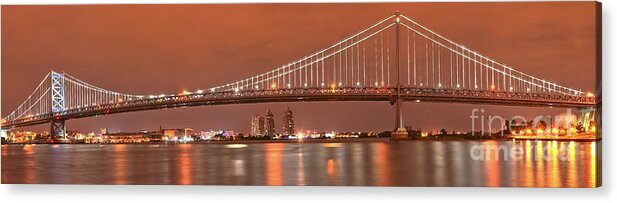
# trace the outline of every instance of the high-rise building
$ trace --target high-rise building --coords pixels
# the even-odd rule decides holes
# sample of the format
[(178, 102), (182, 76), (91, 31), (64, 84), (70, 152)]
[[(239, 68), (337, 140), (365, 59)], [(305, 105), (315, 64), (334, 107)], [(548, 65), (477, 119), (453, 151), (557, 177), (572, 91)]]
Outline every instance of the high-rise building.
[(265, 118), (263, 115), (259, 114), (252, 117), (251, 124), (251, 135), (254, 136), (264, 136), (265, 134)]
[(284, 122), (283, 131), (284, 135), (293, 135), (294, 133), (294, 128), (293, 113), (290, 109), (289, 106), (284, 112)]
[(265, 135), (272, 136), (276, 135), (275, 134), (275, 130), (274, 117), (273, 113), (269, 110), (267, 110), (265, 118)]

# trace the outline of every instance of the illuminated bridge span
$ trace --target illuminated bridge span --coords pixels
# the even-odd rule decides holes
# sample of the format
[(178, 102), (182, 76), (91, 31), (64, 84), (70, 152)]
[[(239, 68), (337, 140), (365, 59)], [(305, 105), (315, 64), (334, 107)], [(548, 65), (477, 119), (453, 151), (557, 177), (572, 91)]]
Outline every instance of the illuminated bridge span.
[(365, 29), (323, 49), (264, 73), (218, 86), (191, 92), (186, 91), (178, 94), (144, 95), (125, 94), (104, 89), (82, 81), (66, 73), (50, 72), (27, 99), (11, 113), (2, 119), (2, 128), (7, 129), (51, 122), (51, 132), (56, 136), (65, 134), (64, 120), (125, 112), (180, 107), (248, 103), (310, 101), (388, 101), (396, 105), (396, 129), (402, 130), (402, 101), (451, 102), (520, 106), (571, 107), (578, 108), (595, 106), (595, 96), (590, 94), (524, 73), (446, 38), (400, 13), (395, 13)]

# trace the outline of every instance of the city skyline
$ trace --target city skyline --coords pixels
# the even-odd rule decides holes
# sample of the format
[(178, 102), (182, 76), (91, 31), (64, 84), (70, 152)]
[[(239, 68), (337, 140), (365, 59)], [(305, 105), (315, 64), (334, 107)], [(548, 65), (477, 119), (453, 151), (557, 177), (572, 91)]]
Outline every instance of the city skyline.
[[(577, 51), (585, 53), (574, 62), (563, 59), (563, 55), (574, 54), (563, 48), (555, 52), (541, 50), (543, 57), (550, 58), (547, 53), (559, 54), (560, 60), (554, 61), (542, 59), (544, 66), (537, 65), (538, 59), (532, 60), (534, 55), (517, 52), (510, 54), (504, 52), (512, 49), (512, 42), (503, 39), (503, 44), (491, 43), (487, 46), (487, 42), (474, 35), (468, 35), (474, 30), (452, 30), (445, 26), (444, 22), (449, 22), (448, 18), (460, 17), (466, 13), (481, 10), (485, 12), (499, 11), (500, 22), (496, 20), (471, 18), (473, 22), (483, 22), (486, 26), (481, 33), (490, 35), (491, 30), (504, 29), (506, 22), (513, 19), (509, 14), (519, 12), (514, 8), (519, 5), (512, 3), (497, 3), (481, 4), (481, 8), (475, 8), (453, 4), (432, 3), (400, 6), (392, 4), (380, 5), (378, 9), (352, 22), (345, 22), (350, 26), (343, 26), (334, 33), (324, 33), (319, 36), (305, 36), (300, 39), (309, 41), (303, 42), (297, 38), (293, 38), (289, 41), (305, 45), (285, 47), (282, 42), (289, 40), (288, 37), (276, 37), (276, 32), (272, 33), (268, 30), (260, 32), (254, 42), (240, 35), (235, 35), (227, 39), (233, 42), (239, 39), (249, 40), (222, 47), (216, 44), (197, 40), (202, 38), (192, 38), (208, 47), (214, 47), (224, 50), (236, 50), (248, 51), (243, 54), (233, 54), (233, 58), (242, 57), (239, 61), (250, 62), (252, 69), (242, 69), (243, 65), (233, 61), (229, 64), (222, 63), (230, 68), (212, 68), (211, 72), (204, 73), (200, 68), (205, 62), (200, 60), (184, 64), (188, 60), (195, 60), (197, 56), (211, 57), (212, 49), (204, 49), (198, 54), (190, 52), (188, 48), (196, 49), (186, 41), (179, 40), (176, 44), (157, 40), (166, 37), (176, 37), (189, 34), (172, 34), (154, 28), (159, 22), (144, 17), (157, 12), (156, 6), (138, 6), (144, 13), (135, 16), (135, 22), (113, 24), (111, 19), (107, 19), (95, 14), (84, 16), (80, 9), (65, 7), (63, 13), (50, 12), (48, 16), (34, 17), (32, 23), (20, 26), (32, 26), (39, 22), (50, 20), (69, 26), (63, 29), (54, 27), (43, 27), (41, 31), (52, 34), (48, 43), (56, 43), (53, 39), (61, 39), (59, 34), (68, 31), (77, 31), (86, 35), (75, 38), (84, 43), (96, 43), (98, 37), (113, 41), (110, 45), (99, 45), (102, 50), (83, 47), (84, 44), (77, 43), (71, 47), (55, 46), (62, 48), (67, 55), (60, 56), (56, 59), (49, 60), (42, 56), (33, 58), (39, 64), (47, 63), (47, 67), (25, 65), (22, 58), (26, 56), (18, 49), (10, 53), (11, 57), (3, 54), (3, 95), (2, 109), (12, 109), (17, 101), (21, 101), (33, 85), (25, 84), (18, 86), (24, 88), (7, 88), (23, 82), (40, 80), (36, 76), (24, 75), (19, 72), (25, 68), (31, 72), (49, 71), (50, 66), (60, 66), (59, 71), (63, 70), (98, 85), (125, 92), (149, 92), (155, 94), (162, 92), (152, 92), (153, 89), (161, 90), (165, 93), (171, 93), (202, 88), (219, 84), (227, 80), (236, 80), (246, 75), (235, 78), (229, 76), (211, 77), (204, 79), (198, 75), (222, 74), (235, 76), (245, 74), (250, 75), (281, 64), (290, 59), (299, 57), (314, 50), (318, 47), (334, 42), (336, 38), (348, 35), (363, 26), (398, 8), (404, 13), (455, 39), (460, 39), (468, 45), (508, 63), (514, 61), (514, 66), (524, 71), (548, 77), (565, 85), (586, 88), (593, 91), (594, 70), (591, 56), (595, 55), (593, 47), (584, 47), (592, 43), (582, 43), (594, 39), (593, 29), (586, 29), (570, 36), (555, 34), (572, 28), (561, 22), (572, 22), (572, 16), (561, 16), (565, 10), (577, 8), (578, 3), (564, 4), (538, 3), (533, 7), (522, 5), (530, 15), (539, 15), (538, 11), (544, 6), (552, 6), (551, 10), (556, 14), (529, 17), (535, 22), (524, 22), (510, 26), (519, 26), (540, 25), (544, 22), (551, 22), (552, 27), (546, 28), (526, 29), (526, 33), (515, 33), (521, 36), (491, 36), (491, 39), (500, 38), (514, 41), (518, 38), (527, 38), (532, 36), (539, 42), (548, 43), (553, 46), (544, 49), (556, 49), (560, 46), (573, 45), (584, 46)], [(105, 127), (112, 129), (134, 130), (163, 125), (194, 127), (204, 125), (212, 129), (236, 129), (247, 132), (248, 119), (238, 120), (238, 114), (248, 117), (261, 109), (269, 108), (273, 109), (289, 106), (298, 110), (297, 124), (304, 125), (297, 128), (321, 128), (342, 131), (365, 131), (391, 129), (392, 109), (389, 104), (380, 102), (312, 102), (310, 103), (293, 103), (226, 106), (214, 106), (186, 109), (179, 109), (112, 115), (69, 121), (71, 128), (84, 130)], [(469, 114), (472, 108), (485, 108), (489, 112), (506, 117), (520, 115), (529, 117), (538, 115), (553, 115), (564, 109), (519, 108), (484, 106), (461, 104), (418, 104), (409, 102), (405, 104), (404, 124), (419, 127), (428, 126), (425, 116), (427, 109), (432, 109), (431, 127), (443, 126), (450, 127), (454, 130), (469, 129)], [(272, 17), (254, 19), (249, 17), (255, 23), (266, 23), (270, 29), (283, 29), (287, 32), (301, 35), (304, 28), (298, 28), (286, 23), (275, 23), (288, 18), (284, 16), (285, 8), (293, 5), (273, 5), (269, 6), (257, 5), (230, 8), (220, 5), (222, 9), (231, 9), (230, 18), (222, 18), (218, 15), (187, 12), (178, 13), (173, 10), (164, 10), (166, 15), (178, 17), (188, 17), (194, 20), (184, 20), (178, 31), (193, 31), (201, 21), (199, 17), (217, 19), (209, 22), (212, 27), (224, 28), (225, 20), (234, 21), (234, 28), (242, 27), (243, 23), (250, 23), (238, 19), (248, 19), (234, 15), (248, 15), (236, 11), (245, 9), (262, 12), (275, 11)], [(135, 64), (129, 65), (131, 61), (122, 60), (109, 54), (108, 50), (129, 50), (136, 51), (149, 46), (162, 48), (158, 51), (170, 54), (163, 48), (168, 47), (184, 50), (193, 55), (189, 57), (169, 55), (160, 59), (168, 58), (168, 63), (182, 66), (178, 75), (166, 74), (170, 69), (163, 66), (167, 63), (151, 64), (157, 60), (145, 57)], [(326, 22), (337, 21), (327, 17), (353, 15), (354, 12), (334, 12), (326, 6), (312, 7), (314, 5), (306, 5), (309, 10), (316, 13), (307, 12), (307, 16), (294, 16), (295, 20), (313, 22), (314, 30), (328, 30), (329, 26), (338, 26), (338, 22), (315, 24), (311, 17), (320, 16), (331, 20)], [(143, 27), (162, 33), (153, 37), (155, 41), (136, 41), (133, 46), (120, 43), (124, 39), (128, 39), (139, 35), (139, 31), (126, 26), (139, 21)], [(448, 9), (456, 7), (459, 15), (443, 16), (435, 19), (427, 18), (432, 15), (415, 10), (427, 5), (434, 9)], [(125, 35), (106, 38), (104, 36), (90, 35), (88, 29), (96, 29), (87, 23), (100, 21), (106, 22), (97, 26), (111, 26), (110, 34), (122, 33)], [(8, 29), (10, 32), (3, 32), (3, 37), (9, 41), (3, 48), (27, 47), (28, 43), (14, 40), (10, 40), (19, 34), (20, 29)], [(116, 74), (106, 75), (103, 67), (93, 61), (109, 65), (132, 66)], [(44, 5), (24, 10), (9, 7), (2, 15), (23, 15), (34, 10), (47, 9)], [(92, 60), (76, 60), (80, 52), (73, 52), (73, 48), (80, 48), (92, 53), (102, 54), (101, 58), (90, 56)], [(576, 26), (593, 26), (588, 19), (593, 17), (593, 9), (589, 9), (589, 13), (577, 11), (583, 20), (575, 23), (590, 24)], [(119, 12), (112, 6), (93, 6), (94, 12), (100, 14)], [(265, 61), (251, 59), (251, 54), (262, 52), (266, 53), (260, 57), (270, 59)], [(547, 38), (537, 38), (544, 35), (561, 36), (555, 40), (546, 42)], [(345, 7), (360, 9), (367, 4), (352, 4)], [(142, 68), (138, 64), (156, 65), (159, 69)], [(218, 33), (210, 30), (199, 30), (195, 33), (208, 34)], [(316, 116), (305, 116), (316, 110), (323, 110)], [(60, 59), (68, 60), (76, 66), (62, 64)], [(3, 22), (3, 26), (16, 26), (15, 22)], [(163, 22), (167, 27), (174, 23), (173, 19)], [(242, 72), (235, 74), (228, 74), (227, 70), (237, 70)], [(37, 39), (38, 35), (28, 34), (29, 39)], [(580, 67), (580, 63), (591, 68), (566, 68), (569, 67)], [(151, 73), (156, 73), (165, 77), (157, 79)], [(288, 54), (282, 51), (296, 46)], [(565, 67), (560, 69), (536, 67), (553, 67), (551, 66)], [(162, 53), (143, 53), (147, 55), (155, 56)], [(145, 74), (140, 77), (129, 77), (139, 73)], [(516, 57), (528, 57), (529, 62), (520, 59)], [(217, 60), (229, 59), (229, 57), (220, 56)], [(120, 60), (103, 61), (111, 58)], [(45, 130), (48, 126), (38, 126)], [(249, 52), (252, 48), (258, 52)], [(157, 84), (162, 87), (150, 87)], [(175, 8), (189, 9), (181, 6)], [(96, 77), (90, 74), (97, 72)], [(526, 43), (534, 43), (527, 39)], [(570, 39), (576, 36), (580, 39)], [(571, 78), (567, 75), (577, 75)], [(11, 16), (12, 20), (19, 19)], [(247, 42), (253, 46), (246, 46)], [(256, 16), (265, 16), (257, 13)], [(49, 63), (54, 60), (56, 64)], [(508, 5), (505, 10), (503, 5)], [(191, 73), (194, 71), (202, 74)], [(43, 49), (41, 53), (47, 53)]]

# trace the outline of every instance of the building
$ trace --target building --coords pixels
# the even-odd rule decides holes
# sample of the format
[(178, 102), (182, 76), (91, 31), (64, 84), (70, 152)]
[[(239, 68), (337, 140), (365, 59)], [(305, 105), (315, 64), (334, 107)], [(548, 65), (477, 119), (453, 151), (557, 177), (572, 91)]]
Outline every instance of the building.
[(102, 142), (105, 143), (143, 143), (158, 142), (162, 141), (162, 137), (160, 133), (156, 132), (151, 132), (141, 131), (139, 132), (127, 132), (109, 133), (102, 135)]
[(283, 131), (284, 135), (294, 135), (294, 128), (293, 113), (290, 109), (289, 106), (284, 112), (284, 122)]
[(259, 114), (252, 117), (251, 124), (251, 135), (253, 136), (257, 136), (261, 137), (265, 135), (265, 118), (263, 115)]
[(235, 132), (236, 131), (228, 130), (211, 130), (207, 131), (201, 131), (199, 135), (199, 139), (204, 140), (227, 140), (237, 135)]
[(275, 130), (274, 117), (273, 113), (269, 110), (268, 109), (265, 115), (259, 114), (252, 117), (251, 122), (251, 135), (254, 136), (258, 137), (269, 136), (275, 136)]
[(264, 127), (265, 131), (265, 135), (270, 136), (275, 136), (275, 128), (274, 117), (273, 113), (269, 110), (267, 110), (265, 118), (265, 125)]
[(193, 140), (192, 136), (194, 130), (190, 128), (183, 128), (179, 129), (160, 129), (160, 133), (161, 133), (163, 137), (161, 138), (165, 141), (191, 141)]

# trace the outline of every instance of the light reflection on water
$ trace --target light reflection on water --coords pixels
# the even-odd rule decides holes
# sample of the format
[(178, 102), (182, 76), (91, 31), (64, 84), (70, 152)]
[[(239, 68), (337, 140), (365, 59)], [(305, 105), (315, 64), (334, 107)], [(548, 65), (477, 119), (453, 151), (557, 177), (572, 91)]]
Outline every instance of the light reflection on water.
[[(2, 146), (2, 183), (129, 184), (198, 184), (221, 185), (355, 185), (378, 186), (480, 186), (497, 187), (501, 186), (524, 187), (596, 187), (600, 173), (596, 172), (600, 165), (601, 142), (516, 141), (429, 141), (383, 142), (235, 144), (234, 145), (214, 144), (90, 145), (20, 145)], [(521, 147), (521, 159), (503, 159), (472, 160), (469, 150), (478, 145), (510, 148)], [(488, 156), (499, 157), (499, 153), (491, 152)]]

